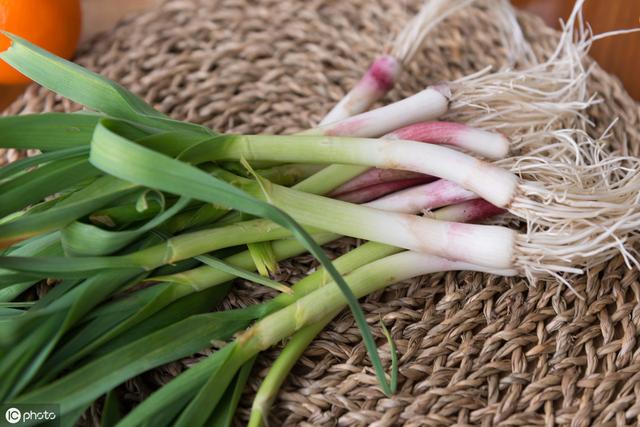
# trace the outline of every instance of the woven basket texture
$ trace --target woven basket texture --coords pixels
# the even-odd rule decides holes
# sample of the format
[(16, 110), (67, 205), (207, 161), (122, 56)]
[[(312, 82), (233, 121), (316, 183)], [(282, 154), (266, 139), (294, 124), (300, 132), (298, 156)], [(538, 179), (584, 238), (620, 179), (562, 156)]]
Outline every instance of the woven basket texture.
[[(586, 299), (581, 300), (559, 283), (547, 282), (531, 288), (523, 279), (507, 279), (473, 273), (437, 274), (397, 285), (363, 299), (363, 307), (381, 346), (385, 342), (377, 323), (381, 317), (392, 332), (401, 358), (398, 394), (390, 399), (381, 394), (351, 315), (343, 313), (312, 343), (280, 391), (270, 417), (270, 425), (508, 425), (636, 425), (640, 411), (640, 272), (627, 269), (620, 258), (615, 258), (572, 284)], [(383, 47), (418, 8), (420, 0), (166, 0), (161, 7), (121, 22), (117, 28), (83, 45), (77, 62), (125, 85), (171, 117), (202, 123), (221, 131), (249, 133), (291, 133), (313, 126), (349, 89)], [(439, 26), (385, 102), (401, 99), (434, 82), (462, 77), (489, 65), (499, 66), (507, 60), (495, 25), (480, 5), (460, 11)], [(639, 155), (640, 110), (618, 81), (596, 66), (589, 82), (590, 91), (599, 93), (603, 102), (589, 111), (596, 136), (618, 117), (612, 140)], [(188, 359), (168, 365), (131, 380), (119, 388), (122, 398), (131, 406), (210, 351), (206, 350)], [(78, 107), (35, 85), (10, 107), (7, 114), (74, 110)], [(537, 55), (544, 57), (553, 51), (558, 35), (535, 17), (521, 13), (520, 22)], [(278, 352), (277, 348), (260, 355), (241, 403), (236, 423), (246, 424), (253, 394)], [(264, 299), (271, 293), (240, 282), (224, 306), (241, 306)], [(283, 263), (279, 279), (293, 282), (316, 266), (310, 257), (304, 256)], [(345, 238), (327, 249), (334, 256), (357, 242)], [(92, 425), (100, 409), (97, 404), (83, 420)], [(14, 160), (19, 153), (0, 151), (0, 162)], [(389, 347), (382, 346), (383, 360), (389, 362)]]

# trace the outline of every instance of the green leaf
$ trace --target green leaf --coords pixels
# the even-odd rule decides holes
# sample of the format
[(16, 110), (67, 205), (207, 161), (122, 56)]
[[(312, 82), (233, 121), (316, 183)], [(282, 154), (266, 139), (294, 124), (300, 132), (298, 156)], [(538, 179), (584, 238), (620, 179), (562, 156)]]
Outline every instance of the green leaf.
[[(12, 249), (7, 253), (15, 256), (58, 255), (62, 254), (62, 249), (59, 243), (59, 233), (51, 233), (51, 234), (36, 237), (24, 242), (21, 246)], [(13, 300), (37, 282), (32, 280), (22, 283), (13, 282), (14, 285), (4, 288), (0, 284), (0, 302), (7, 302)]]
[(175, 121), (170, 119), (153, 108), (122, 86), (71, 62), (58, 57), (15, 35), (2, 31), (12, 42), (11, 46), (5, 51), (0, 53), (0, 58), (31, 79), (60, 95), (94, 110), (99, 111), (111, 116), (160, 129), (171, 130), (183, 130), (200, 133), (213, 134), (210, 130), (198, 125)]
[(201, 204), (194, 213), (193, 211), (184, 212), (175, 216), (175, 217), (168, 221), (167, 226), (168, 229), (175, 233), (185, 230), (191, 230), (215, 222), (229, 212), (228, 210), (211, 204)]
[[(192, 354), (208, 346), (213, 339), (222, 340), (229, 338), (229, 331), (236, 330), (237, 323), (244, 325), (246, 321), (223, 312), (196, 315), (142, 338), (75, 370), (56, 381), (13, 399), (12, 403), (39, 403), (44, 401), (59, 404), (63, 415), (84, 406), (130, 378), (161, 365)], [(151, 397), (140, 405), (121, 422), (125, 425), (134, 412), (150, 401)], [(168, 400), (170, 401), (180, 396), (171, 394)], [(135, 425), (145, 420), (144, 415)], [(164, 386), (161, 391), (168, 387)]]
[[(231, 264), (228, 264), (221, 260), (210, 256), (197, 256), (196, 259), (204, 264), (221, 271), (238, 277), (273, 289), (283, 293), (292, 294), (291, 288), (283, 284), (269, 278), (256, 274), (252, 272), (235, 266)], [(275, 254), (273, 254), (274, 258), (275, 263)], [(153, 279), (158, 281), (158, 278)]]
[[(82, 358), (89, 357), (93, 359), (103, 356), (124, 346), (192, 315), (212, 310), (221, 302), (228, 292), (230, 285), (228, 284), (189, 295), (183, 298), (176, 299), (169, 295), (171, 290), (161, 287), (142, 290), (146, 295), (144, 300), (128, 306), (119, 312), (113, 312), (97, 316), (74, 334), (72, 338), (53, 354), (43, 368), (46, 373), (45, 379), (50, 379)], [(128, 300), (136, 299), (139, 292), (135, 292)], [(121, 301), (114, 301), (112, 305), (122, 306)], [(167, 304), (167, 300), (174, 301)]]
[(136, 206), (137, 203), (129, 203), (105, 208), (91, 213), (89, 217), (89, 221), (96, 225), (112, 228), (119, 228), (134, 222), (148, 220), (159, 214), (162, 210), (162, 206), (156, 202), (151, 201), (145, 211), (139, 212)]
[(0, 267), (19, 272), (23, 272), (31, 274), (35, 277), (39, 276), (63, 279), (78, 278), (83, 278), (112, 269), (118, 270), (131, 269), (142, 271), (139, 265), (124, 257), (77, 257), (73, 258), (61, 257), (12, 257), (0, 257)]
[(64, 226), (117, 199), (136, 189), (136, 185), (107, 176), (99, 178), (87, 187), (72, 194), (63, 200), (56, 203), (47, 209), (36, 213), (28, 213), (8, 222), (0, 224), (0, 248), (7, 247), (26, 239), (63, 228)]
[[(79, 319), (116, 290), (122, 287), (131, 281), (136, 280), (137, 274), (128, 270), (112, 272), (99, 274), (85, 281), (74, 289), (76, 296), (67, 310), (55, 312), (50, 316), (38, 320), (37, 332), (28, 334), (25, 339), (21, 340), (17, 357), (3, 357), (0, 361), (0, 376), (4, 379), (0, 386), (0, 394), (5, 399), (12, 397), (26, 387), (36, 374), (57, 343), (62, 337)], [(12, 350), (12, 355), (16, 352)], [(28, 312), (25, 317), (29, 316)]]
[(7, 308), (20, 308), (32, 306), (35, 302), (27, 301), (24, 301), (20, 302), (0, 302), (0, 307)]
[[(231, 353), (231, 355), (209, 373), (209, 379), (201, 388), (182, 413), (175, 423), (173, 427), (199, 427), (204, 425), (215, 409), (226, 394), (232, 383), (235, 376), (238, 371), (246, 361)], [(234, 347), (236, 344), (232, 344), (228, 347)]]
[[(13, 162), (0, 168), (0, 181), (22, 172), (29, 168), (48, 163), (82, 156), (88, 157), (89, 149), (88, 142), (86, 146), (72, 147), (24, 158)], [(90, 140), (91, 134), (86, 137)]]
[(112, 390), (107, 394), (103, 408), (102, 412), (102, 416), (100, 422), (100, 427), (114, 427), (123, 416), (122, 411), (118, 397), (116, 391)]
[(261, 276), (268, 277), (270, 273), (274, 273), (278, 271), (278, 266), (271, 242), (265, 242), (253, 243), (246, 245), (258, 271)]
[(87, 404), (86, 406), (80, 407), (75, 410), (68, 413), (60, 417), (60, 427), (75, 427), (79, 424), (78, 422), (82, 415), (89, 409), (91, 405)]
[(243, 365), (221, 401), (216, 407), (206, 424), (208, 427), (230, 427), (234, 418), (237, 407), (254, 364), (256, 356)]
[(88, 162), (86, 158), (72, 158), (58, 161), (41, 166), (27, 173), (21, 175), (0, 185), (0, 216), (4, 216), (13, 212), (24, 208), (31, 204), (42, 201), (45, 197), (53, 195), (75, 184), (79, 181), (97, 176), (101, 173)]
[(44, 113), (28, 115), (0, 117), (0, 148), (31, 149), (38, 149), (44, 151), (51, 151), (81, 147), (88, 147), (96, 124), (101, 116), (95, 114), (77, 113)]
[(6, 320), (6, 319), (15, 317), (21, 315), (25, 312), (23, 310), (1, 307), (0, 305), (0, 321)]
[(393, 394), (395, 394), (397, 389), (398, 365), (398, 361), (397, 350), (396, 345), (389, 331), (384, 323), (381, 318), (380, 324), (384, 334), (390, 347), (391, 361), (391, 381), (390, 385)]
[(190, 201), (188, 198), (180, 198), (171, 208), (159, 214), (154, 218), (145, 224), (137, 228), (124, 231), (107, 231), (95, 226), (79, 222), (75, 222), (69, 225), (62, 230), (62, 242), (65, 253), (71, 256), (93, 256), (106, 255), (117, 251), (123, 248), (141, 236), (159, 226), (186, 207)]
[(2, 380), (0, 383), (0, 401), (4, 402), (16, 395), (29, 379), (32, 371), (30, 367), (33, 361), (37, 364), (42, 358), (52, 350), (53, 345), (50, 339), (51, 336), (56, 335), (57, 331), (62, 325), (64, 319), (63, 315), (58, 314), (48, 319), (47, 323), (42, 323), (38, 325), (28, 334), (26, 338), (19, 341), (10, 348), (6, 349), (0, 361), (0, 376)]
[[(133, 427), (142, 423), (147, 419), (163, 411), (164, 408), (172, 402), (179, 399), (188, 399), (196, 395), (201, 387), (207, 383), (207, 378), (218, 372), (227, 372), (228, 363), (233, 360), (234, 351), (238, 345), (231, 343), (191, 367), (173, 379), (160, 389), (156, 391), (144, 401), (130, 412), (121, 422), (120, 427)], [(220, 386), (226, 388), (225, 383)], [(233, 375), (237, 369), (233, 369)]]

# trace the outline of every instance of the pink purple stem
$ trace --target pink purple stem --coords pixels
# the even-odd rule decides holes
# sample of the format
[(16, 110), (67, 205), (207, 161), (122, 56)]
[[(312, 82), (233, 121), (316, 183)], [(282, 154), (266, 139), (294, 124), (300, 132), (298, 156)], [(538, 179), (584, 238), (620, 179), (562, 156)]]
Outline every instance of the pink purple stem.
[(358, 204), (365, 203), (379, 198), (389, 194), (431, 181), (433, 178), (428, 176), (411, 177), (394, 181), (382, 182), (366, 187), (362, 187), (350, 192), (345, 192), (338, 195), (332, 196), (337, 199)]
[(504, 213), (507, 211), (481, 199), (475, 199), (464, 202), (448, 206), (434, 211), (431, 216), (436, 219), (444, 219), (457, 222), (475, 222), (487, 219)]
[(392, 56), (384, 55), (377, 58), (372, 64), (364, 75), (348, 93), (343, 98), (325, 117), (321, 122), (320, 125), (336, 122), (366, 111), (371, 105), (383, 97), (393, 88), (396, 78), (400, 71), (401, 67), (398, 61)]
[[(469, 150), (473, 145), (488, 141), (490, 146), (497, 142), (501, 144), (502, 140), (507, 141), (502, 135), (477, 129), (457, 123), (449, 122), (428, 121), (414, 124), (403, 127), (385, 135), (383, 139), (396, 139), (409, 140), (433, 144), (446, 145)], [(336, 197), (359, 189), (393, 181), (404, 180), (410, 178), (417, 178), (421, 174), (397, 170), (387, 170), (376, 168), (372, 168), (332, 191), (330, 195)]]
[(430, 210), (474, 199), (478, 197), (476, 194), (450, 181), (440, 179), (429, 183), (402, 190), (370, 202), (366, 205), (379, 209), (397, 212), (410, 213), (419, 213), (426, 210)]

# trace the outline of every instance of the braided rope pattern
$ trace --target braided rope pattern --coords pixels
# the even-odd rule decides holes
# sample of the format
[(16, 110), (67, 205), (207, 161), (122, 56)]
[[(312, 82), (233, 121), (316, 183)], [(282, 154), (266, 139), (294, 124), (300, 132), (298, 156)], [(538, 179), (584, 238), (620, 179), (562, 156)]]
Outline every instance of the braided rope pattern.
[[(351, 316), (343, 313), (311, 345), (278, 395), (271, 417), (272, 425), (501, 425), (636, 425), (640, 411), (640, 345), (637, 340), (640, 323), (640, 281), (638, 271), (627, 269), (617, 257), (572, 284), (587, 299), (581, 300), (560, 284), (549, 282), (531, 288), (522, 279), (505, 279), (474, 273), (437, 274), (394, 286), (365, 299), (364, 308), (381, 345), (384, 341), (376, 322), (382, 317), (397, 342), (400, 359), (399, 394), (390, 400), (380, 392)], [(250, 133), (290, 133), (313, 126), (357, 80), (363, 71), (417, 9), (420, 1), (368, 0), (168, 0), (159, 8), (122, 22), (113, 32), (99, 36), (83, 47), (77, 62), (119, 81), (171, 116), (208, 125), (222, 131)], [(503, 64), (507, 54), (501, 46), (497, 29), (484, 9), (479, 6), (456, 13), (434, 31), (425, 51), (419, 53), (386, 101), (397, 100), (435, 81), (456, 79), (487, 66)], [(618, 117), (612, 140), (639, 155), (640, 111), (617, 80), (596, 67), (589, 86), (605, 100), (590, 111), (596, 136)], [(209, 351), (163, 367), (127, 382), (120, 388), (123, 399), (132, 405)], [(7, 114), (71, 110), (77, 107), (34, 85), (8, 110)], [(522, 28), (538, 56), (551, 53), (557, 36), (537, 18), (521, 15)], [(237, 423), (246, 423), (252, 395), (279, 350), (273, 349), (260, 357), (241, 405)], [(249, 304), (267, 297), (270, 292), (241, 283), (225, 303), (227, 307)], [(309, 256), (282, 263), (281, 280), (295, 281), (316, 265)], [(345, 238), (328, 248), (335, 256), (355, 242)], [(96, 404), (83, 420), (92, 425), (100, 409)], [(0, 162), (15, 159), (18, 153), (0, 151)], [(382, 357), (390, 359), (385, 345)]]

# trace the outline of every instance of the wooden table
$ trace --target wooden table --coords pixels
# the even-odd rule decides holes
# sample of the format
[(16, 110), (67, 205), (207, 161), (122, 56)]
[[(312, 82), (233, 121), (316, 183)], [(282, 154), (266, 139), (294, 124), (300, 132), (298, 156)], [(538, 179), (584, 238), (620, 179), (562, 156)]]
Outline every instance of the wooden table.
[[(640, 33), (636, 33), (604, 39), (595, 43), (591, 53), (606, 70), (619, 76), (627, 89), (635, 99), (640, 100), (640, 81), (637, 77), (640, 66)], [(83, 39), (110, 28), (122, 17), (156, 5), (162, 0), (83, 0)], [(640, 0), (588, 0), (584, 9), (586, 21), (592, 25), (595, 34), (615, 29), (637, 27), (640, 14)], [(558, 22), (560, 17), (567, 18), (575, 0), (512, 0), (517, 5), (539, 14), (552, 26), (559, 27)], [(14, 87), (0, 86), (0, 111), (21, 93), (24, 87)]]
[[(640, 32), (635, 33), (608, 37), (594, 43), (590, 53), (600, 64), (603, 68), (621, 79), (626, 89), (635, 99), (640, 101), (640, 79), (637, 77), (640, 73)], [(626, 28), (640, 28), (640, 0), (587, 0), (583, 9), (586, 22), (590, 24), (595, 34)], [(565, 19), (569, 16), (575, 0), (512, 0), (515, 5), (539, 14), (552, 27), (559, 28), (559, 17)]]

